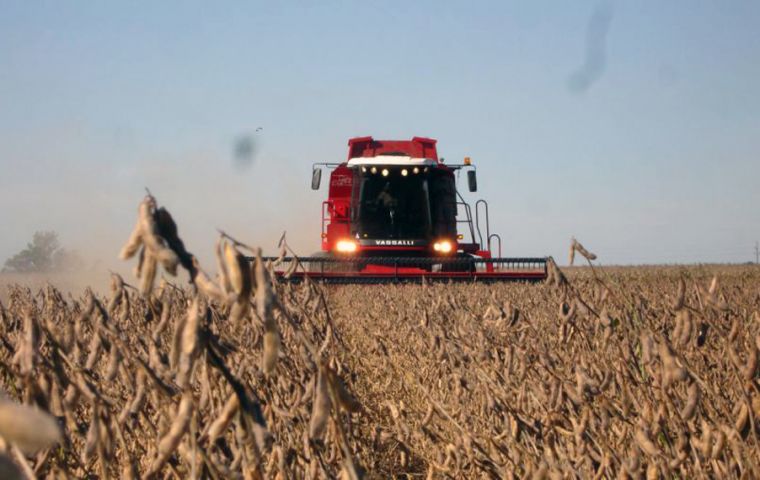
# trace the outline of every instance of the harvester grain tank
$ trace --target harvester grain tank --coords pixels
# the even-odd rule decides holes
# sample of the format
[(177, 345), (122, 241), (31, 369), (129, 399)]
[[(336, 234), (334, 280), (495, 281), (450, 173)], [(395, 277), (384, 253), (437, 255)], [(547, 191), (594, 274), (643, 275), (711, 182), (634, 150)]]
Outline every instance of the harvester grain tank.
[(501, 237), (490, 231), (487, 202), (478, 199), (473, 208), (456, 188), (457, 172), (465, 171), (469, 192), (477, 191), (476, 169), (468, 157), (462, 164), (448, 164), (439, 158), (435, 139), (415, 137), (410, 140), (376, 140), (370, 136), (349, 139), (347, 160), (340, 163), (314, 163), (312, 171), (311, 189), (319, 191), (324, 167), (330, 171), (327, 200), (322, 202), (321, 252), (299, 260), (304, 268), (286, 275), (292, 280), (299, 280), (306, 276), (326, 282), (359, 283), (434, 280), (476, 280), (480, 281), (539, 280), (546, 278), (546, 258), (501, 258)]

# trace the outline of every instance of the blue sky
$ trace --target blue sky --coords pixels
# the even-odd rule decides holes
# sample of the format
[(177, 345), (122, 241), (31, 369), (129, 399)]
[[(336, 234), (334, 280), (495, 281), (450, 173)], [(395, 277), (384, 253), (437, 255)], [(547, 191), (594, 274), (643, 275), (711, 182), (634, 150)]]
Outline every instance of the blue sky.
[[(480, 196), (491, 202), (491, 227), (505, 238), (504, 255), (553, 255), (564, 260), (570, 236), (575, 235), (606, 263), (729, 262), (749, 261), (760, 232), (760, 5), (755, 1), (500, 2), (11, 2), (0, 0), (0, 261), (22, 248), (35, 230), (57, 229), (63, 243), (105, 263), (111, 262), (130, 229), (145, 185), (174, 215), (189, 248), (208, 259), (218, 226), (253, 244), (271, 247), (284, 229), (300, 253), (318, 250), (320, 204), (327, 193), (308, 190), (311, 162), (344, 160), (348, 137), (409, 138), (416, 135), (438, 138), (440, 154), (452, 162), (468, 155), (478, 165)], [(610, 12), (603, 38), (604, 69), (585, 91), (571, 88), (573, 75), (584, 65), (589, 22), (598, 11)], [(237, 169), (232, 157), (235, 138), (251, 134), (257, 145), (253, 166)]]

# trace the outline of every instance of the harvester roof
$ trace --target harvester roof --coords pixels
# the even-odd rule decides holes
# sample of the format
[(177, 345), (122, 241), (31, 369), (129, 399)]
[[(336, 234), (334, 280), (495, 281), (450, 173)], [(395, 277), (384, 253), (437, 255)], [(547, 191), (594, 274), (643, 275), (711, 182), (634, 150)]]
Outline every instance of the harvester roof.
[(395, 157), (397, 162), (402, 159), (419, 161), (424, 160), (432, 161), (438, 163), (438, 158), (436, 146), (437, 141), (433, 139), (421, 137), (414, 137), (410, 140), (376, 140), (369, 136), (367, 137), (359, 137), (353, 138), (348, 141), (349, 150), (348, 155), (348, 161), (355, 160), (354, 164), (361, 164), (360, 159), (365, 159), (381, 157), (390, 161)]

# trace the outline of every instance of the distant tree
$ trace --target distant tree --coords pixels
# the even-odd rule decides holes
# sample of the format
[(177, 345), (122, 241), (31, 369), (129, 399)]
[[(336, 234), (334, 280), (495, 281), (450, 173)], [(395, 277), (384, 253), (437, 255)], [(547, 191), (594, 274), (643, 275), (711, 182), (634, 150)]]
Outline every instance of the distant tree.
[(12, 272), (46, 272), (70, 270), (82, 267), (83, 262), (77, 253), (61, 248), (58, 239), (58, 234), (53, 231), (34, 232), (32, 241), (28, 243), (26, 248), (5, 261), (3, 271)]

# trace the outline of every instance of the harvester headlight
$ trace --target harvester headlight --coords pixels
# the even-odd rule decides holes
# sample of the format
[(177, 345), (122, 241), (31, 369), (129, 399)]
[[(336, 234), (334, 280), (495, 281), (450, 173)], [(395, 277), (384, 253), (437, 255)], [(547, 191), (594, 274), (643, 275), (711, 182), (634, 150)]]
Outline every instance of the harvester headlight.
[(436, 252), (445, 253), (449, 253), (452, 251), (453, 247), (452, 243), (450, 241), (446, 240), (442, 240), (434, 243), (433, 247)]
[(413, 173), (416, 174), (420, 173), (419, 172), (419, 168), (418, 167), (414, 167), (413, 169)]
[(376, 167), (372, 167), (371, 169), (371, 173), (373, 174), (377, 173), (377, 169)]
[(382, 173), (382, 176), (388, 176), (389, 172), (388, 169), (383, 169), (381, 173)]
[(339, 240), (336, 244), (336, 251), (343, 253), (354, 253), (357, 249), (357, 243), (352, 240)]
[(361, 167), (361, 171), (364, 173), (366, 173), (367, 169), (366, 167)]
[(401, 175), (405, 177), (409, 174), (408, 173), (407, 169), (402, 169), (401, 171)]

